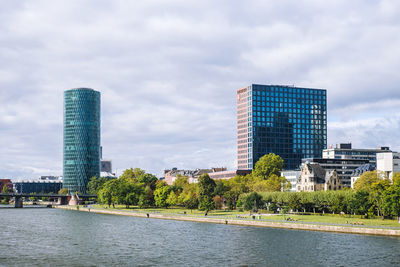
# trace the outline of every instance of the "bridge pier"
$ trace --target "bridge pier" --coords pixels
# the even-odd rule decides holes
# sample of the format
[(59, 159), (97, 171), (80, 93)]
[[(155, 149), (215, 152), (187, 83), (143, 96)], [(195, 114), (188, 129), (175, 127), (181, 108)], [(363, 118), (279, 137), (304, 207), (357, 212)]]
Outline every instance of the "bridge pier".
[(14, 207), (17, 208), (23, 208), (23, 197), (21, 196), (15, 196), (14, 199)]
[(67, 205), (68, 203), (68, 196), (60, 196), (62, 197), (58, 197), (58, 201), (57, 204), (60, 205)]
[(72, 195), (69, 201), (69, 205), (78, 205), (82, 203), (82, 201), (78, 198), (80, 197), (76, 195)]

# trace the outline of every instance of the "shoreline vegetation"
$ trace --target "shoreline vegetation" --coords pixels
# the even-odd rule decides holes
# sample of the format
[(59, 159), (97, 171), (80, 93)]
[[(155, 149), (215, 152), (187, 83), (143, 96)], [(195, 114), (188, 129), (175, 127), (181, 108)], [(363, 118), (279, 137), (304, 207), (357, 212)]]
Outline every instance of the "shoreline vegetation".
[[(323, 231), (381, 235), (400, 236), (400, 173), (395, 173), (391, 179), (376, 171), (366, 172), (355, 182), (354, 189), (346, 188), (339, 190), (326, 190), (307, 192), (290, 192), (292, 186), (286, 178), (281, 176), (283, 165), (283, 159), (276, 155), (271, 153), (260, 158), (251, 173), (244, 176), (239, 175), (227, 180), (212, 180), (206, 172), (198, 177), (197, 182), (189, 183), (189, 177), (177, 174), (175, 178), (166, 182), (138, 168), (125, 170), (119, 178), (111, 179), (92, 177), (88, 184), (88, 192), (92, 195), (97, 195), (98, 204), (93, 211), (100, 213), (167, 219), (269, 227)], [(77, 205), (76, 210), (83, 207)]]
[[(400, 237), (400, 229), (396, 220), (387, 220), (385, 221), (377, 220), (380, 225), (368, 224), (376, 222), (370, 219), (350, 218), (341, 216), (323, 215), (313, 215), (279, 214), (255, 213), (219, 210), (210, 212), (209, 211), (205, 217), (205, 213), (197, 210), (173, 209), (143, 209), (109, 208), (107, 206), (95, 205), (94, 207), (86, 206), (54, 206), (55, 208), (67, 210), (89, 212), (103, 214), (129, 216), (156, 219), (175, 220), (208, 223), (250, 226), (276, 228), (299, 230), (305, 230), (355, 234), (378, 235), (383, 236)], [(322, 219), (315, 220), (320, 217)]]

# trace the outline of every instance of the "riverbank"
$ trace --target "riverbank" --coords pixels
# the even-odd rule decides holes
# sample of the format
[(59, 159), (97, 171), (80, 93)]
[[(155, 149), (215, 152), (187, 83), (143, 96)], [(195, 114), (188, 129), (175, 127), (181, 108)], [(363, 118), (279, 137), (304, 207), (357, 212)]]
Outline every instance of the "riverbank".
[(390, 229), (386, 229), (369, 227), (333, 225), (328, 225), (293, 222), (274, 222), (263, 220), (253, 220), (233, 218), (220, 218), (208, 216), (200, 217), (187, 214), (188, 215), (179, 215), (163, 214), (139, 212), (122, 210), (90, 208), (79, 206), (55, 206), (56, 208), (68, 210), (91, 212), (102, 214), (118, 215), (127, 216), (150, 218), (156, 219), (173, 220), (209, 223), (224, 224), (261, 227), (280, 228), (298, 230), (305, 230), (356, 234), (378, 235), (400, 237), (400, 230)]

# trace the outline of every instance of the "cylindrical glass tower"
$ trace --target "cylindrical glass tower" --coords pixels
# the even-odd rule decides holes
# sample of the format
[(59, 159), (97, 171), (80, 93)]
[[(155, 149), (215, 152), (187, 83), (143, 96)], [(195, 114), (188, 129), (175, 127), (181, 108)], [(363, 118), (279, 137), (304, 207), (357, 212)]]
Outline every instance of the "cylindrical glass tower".
[(63, 187), (68, 189), (70, 193), (86, 193), (87, 185), (91, 177), (95, 176), (99, 177), (100, 173), (100, 92), (87, 88), (78, 88), (64, 91), (64, 119), (63, 174), (64, 183)]

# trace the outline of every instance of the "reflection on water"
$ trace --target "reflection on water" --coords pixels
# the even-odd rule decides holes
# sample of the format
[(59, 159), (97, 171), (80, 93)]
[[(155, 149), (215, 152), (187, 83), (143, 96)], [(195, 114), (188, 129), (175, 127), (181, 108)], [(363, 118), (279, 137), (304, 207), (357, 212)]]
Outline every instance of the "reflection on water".
[(303, 231), (251, 227), (162, 220), (98, 214), (54, 209), (0, 209), (0, 219), (2, 223), (2, 229), (0, 233), (0, 265), (29, 266), (110, 266), (115, 265), (136, 266), (140, 265), (183, 266), (343, 266), (381, 266), (400, 265), (400, 239), (396, 238)]

